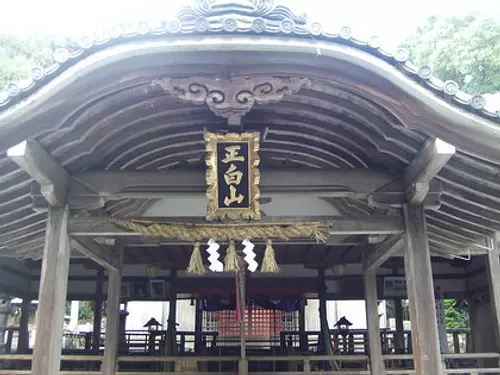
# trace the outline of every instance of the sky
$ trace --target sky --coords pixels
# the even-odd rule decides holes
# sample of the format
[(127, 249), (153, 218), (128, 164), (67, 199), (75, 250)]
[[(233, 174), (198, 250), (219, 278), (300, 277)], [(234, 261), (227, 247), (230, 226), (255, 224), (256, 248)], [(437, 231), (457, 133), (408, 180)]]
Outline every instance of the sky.
[[(367, 39), (372, 36), (378, 36), (384, 47), (393, 49), (409, 35), (430, 16), (438, 14), (453, 15), (465, 14), (477, 11), (489, 13), (500, 12), (500, 0), (422, 0), (416, 1), (404, 0), (275, 0), (275, 4), (286, 5), (297, 13), (307, 13), (311, 22), (316, 21), (321, 23), (325, 29), (338, 30), (345, 25), (351, 27), (354, 36), (360, 39)], [(11, 1), (3, 0), (2, 8), (4, 15), (0, 19), (0, 32), (20, 35), (34, 33), (40, 34), (77, 36), (93, 34), (103, 28), (134, 21), (144, 21), (164, 19), (174, 16), (176, 11), (180, 6), (192, 4), (194, 0), (144, 0), (140, 1), (114, 0), (87, 0), (83, 1), (65, 0), (25, 0)]]

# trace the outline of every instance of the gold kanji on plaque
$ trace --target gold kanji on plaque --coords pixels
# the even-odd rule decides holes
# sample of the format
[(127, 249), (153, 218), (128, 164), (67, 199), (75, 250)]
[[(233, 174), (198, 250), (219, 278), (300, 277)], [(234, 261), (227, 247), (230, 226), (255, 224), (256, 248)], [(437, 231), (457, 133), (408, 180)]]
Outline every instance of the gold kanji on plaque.
[(258, 166), (260, 161), (258, 154), (260, 133), (254, 132), (241, 134), (231, 133), (227, 134), (205, 133), (205, 141), (207, 154), (206, 159), (207, 170), (206, 177), (208, 202), (207, 207), (206, 220), (213, 220), (226, 217), (232, 219), (244, 218), (258, 220), (260, 219), (260, 209), (259, 202), (260, 192), (259, 188), (260, 178)]

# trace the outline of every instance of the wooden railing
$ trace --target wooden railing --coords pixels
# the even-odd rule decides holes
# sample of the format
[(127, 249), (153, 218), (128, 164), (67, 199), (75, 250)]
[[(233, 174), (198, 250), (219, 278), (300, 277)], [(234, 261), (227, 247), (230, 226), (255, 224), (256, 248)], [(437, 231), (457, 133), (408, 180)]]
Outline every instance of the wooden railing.
[[(260, 375), (280, 374), (285, 375), (298, 375), (312, 372), (316, 372), (326, 375), (370, 375), (369, 362), (369, 357), (365, 355), (336, 355), (332, 356), (322, 355), (285, 355), (281, 356), (248, 356), (249, 374)], [(156, 356), (119, 356), (117, 360), (119, 367), (118, 375), (141, 375), (165, 373), (168, 364), (170, 372), (197, 375), (204, 373), (236, 373), (239, 356), (178, 356), (174, 357)], [(465, 375), (500, 374), (500, 356), (499, 353), (443, 354), (444, 374)], [(61, 375), (102, 375), (97, 369), (103, 357), (99, 355), (62, 355), (62, 361), (75, 363), (75, 367), (85, 364), (89, 369), (77, 368), (71, 371), (61, 371)], [(384, 360), (386, 366), (385, 375), (409, 375), (414, 373), (412, 355), (385, 355)], [(30, 362), (33, 355), (0, 354), (0, 363), (5, 363), (10, 361), (23, 362)], [(30, 375), (29, 365), (21, 369), (0, 369), (0, 375)], [(325, 365), (335, 363), (335, 371)], [(93, 363), (95, 369), (90, 369), (87, 363)]]
[[(279, 347), (284, 350), (291, 347), (299, 349), (304, 352), (319, 352), (318, 348), (321, 344), (320, 331), (282, 331), (279, 336), (268, 337), (263, 341), (258, 338), (248, 338), (248, 346), (262, 347), (264, 343), (270, 347)], [(176, 335), (177, 339), (177, 352), (181, 354), (192, 352), (196, 342), (204, 348), (209, 348), (239, 345), (239, 337), (219, 337), (217, 332), (207, 332), (197, 333), (189, 331), (177, 331)], [(161, 342), (165, 340), (165, 333), (160, 332), (153, 337), (149, 331), (128, 331), (120, 336), (121, 349), (125, 351), (164, 354), (161, 350)], [(340, 333), (336, 330), (331, 330), (330, 334), (335, 346), (336, 354), (368, 354), (367, 330), (356, 330)], [(411, 339), (411, 331), (402, 331), (403, 346), (398, 345), (397, 331), (384, 329), (380, 331), (383, 354), (412, 354)], [(63, 333), (63, 348), (71, 353), (81, 350), (86, 353), (90, 353), (93, 335), (91, 331), (82, 333)], [(470, 351), (470, 329), (448, 329), (447, 333), (450, 353), (462, 353)], [(18, 329), (14, 327), (6, 329), (7, 335), (5, 349), (8, 354), (17, 351)], [(102, 351), (105, 337), (102, 333), (100, 350)]]

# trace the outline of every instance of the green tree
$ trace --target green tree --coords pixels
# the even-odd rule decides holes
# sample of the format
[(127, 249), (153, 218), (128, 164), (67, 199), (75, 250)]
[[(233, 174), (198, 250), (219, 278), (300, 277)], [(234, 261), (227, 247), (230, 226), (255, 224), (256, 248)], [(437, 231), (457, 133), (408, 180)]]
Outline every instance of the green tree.
[(28, 77), (31, 69), (35, 67), (46, 67), (53, 63), (53, 54), (56, 49), (60, 47), (68, 47), (72, 45), (70, 39), (56, 39), (55, 37), (34, 35), (27, 37), (20, 37), (12, 35), (0, 35), (0, 89), (8, 83), (13, 81), (17, 81)]
[(412, 62), (419, 66), (426, 65), (430, 66), (438, 77), (445, 80), (455, 80), (463, 90), (474, 94), (489, 93), (500, 91), (500, 13), (496, 15), (487, 15), (476, 14), (460, 17), (430, 17), (425, 25), (419, 27), (414, 35), (404, 42), (402, 46), (410, 50)]
[(443, 303), (446, 327), (451, 329), (458, 328), (467, 328), (469, 324), (468, 313), (466, 309), (456, 305), (456, 300), (452, 299), (444, 299)]

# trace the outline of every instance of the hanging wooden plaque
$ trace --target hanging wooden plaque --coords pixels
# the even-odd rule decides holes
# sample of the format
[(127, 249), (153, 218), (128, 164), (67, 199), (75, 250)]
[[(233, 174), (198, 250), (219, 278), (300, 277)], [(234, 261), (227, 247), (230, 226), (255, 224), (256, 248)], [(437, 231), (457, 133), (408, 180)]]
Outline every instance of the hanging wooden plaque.
[(206, 216), (206, 220), (214, 220), (221, 218), (237, 219), (242, 218), (260, 220), (260, 208), (259, 201), (260, 193), (259, 186), (260, 182), (259, 165), (259, 140), (260, 136), (258, 132), (237, 134), (233, 133), (225, 134), (205, 133), (206, 159), (207, 170), (206, 177), (208, 203)]

